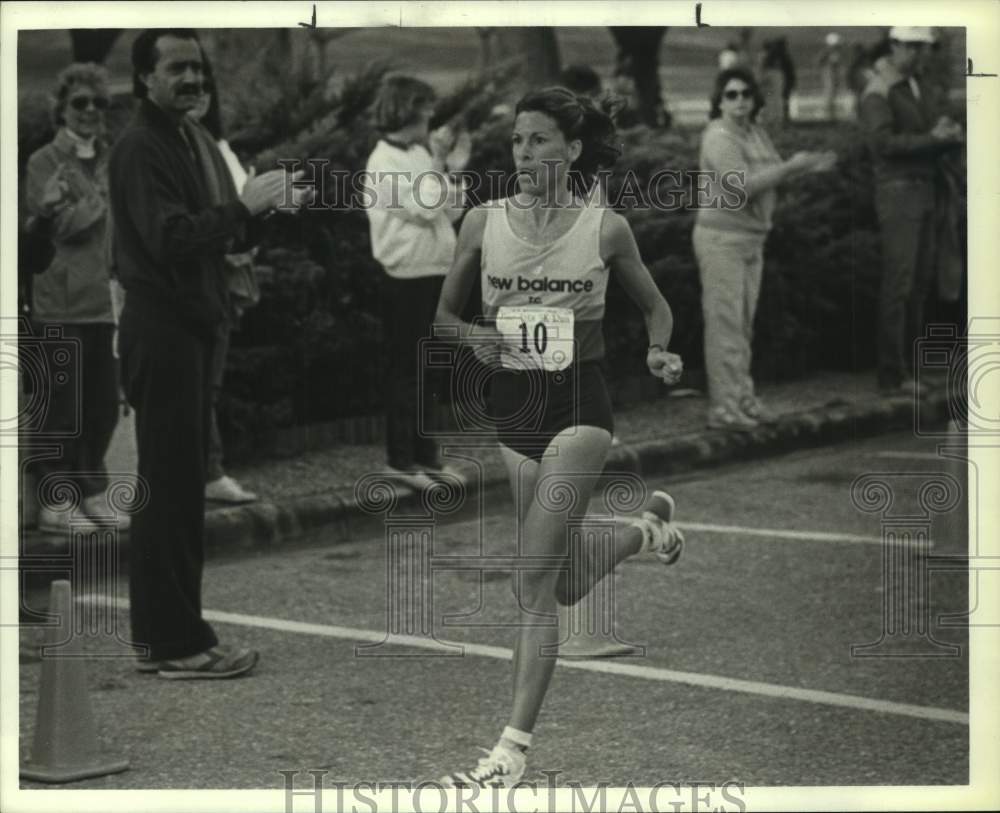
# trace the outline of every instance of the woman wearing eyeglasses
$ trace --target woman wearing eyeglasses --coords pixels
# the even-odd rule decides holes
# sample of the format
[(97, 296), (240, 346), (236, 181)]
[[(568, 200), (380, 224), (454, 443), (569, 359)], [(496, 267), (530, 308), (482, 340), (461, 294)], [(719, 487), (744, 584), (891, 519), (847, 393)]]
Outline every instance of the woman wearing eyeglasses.
[(709, 428), (749, 432), (763, 423), (772, 423), (776, 417), (757, 399), (751, 374), (751, 347), (753, 323), (762, 277), (764, 243), (771, 227), (778, 185), (808, 173), (832, 170), (837, 158), (834, 153), (797, 152), (789, 160), (782, 160), (764, 129), (755, 120), (765, 101), (753, 74), (738, 66), (719, 72), (711, 100), (710, 120), (701, 141), (700, 167), (711, 182), (698, 190), (698, 212), (692, 240), (701, 278), (705, 341), (705, 361), (709, 394), (708, 424)]
[[(111, 514), (103, 495), (107, 484), (104, 461), (118, 418), (119, 396), (117, 365), (112, 349), (114, 324), (105, 238), (107, 215), (107, 145), (103, 139), (105, 112), (109, 104), (108, 73), (98, 65), (76, 63), (69, 66), (58, 77), (53, 99), (56, 134), (52, 141), (31, 155), (26, 166), (25, 203), (29, 216), (46, 221), (54, 252), (50, 264), (34, 279), (32, 313), (39, 335), (46, 336), (46, 328), (58, 327), (62, 338), (41, 342), (47, 353), (47, 380), (40, 383), (45, 389), (47, 409), (40, 432), (61, 444), (61, 455), (40, 462), (39, 476), (58, 475), (74, 481), (82, 500), (73, 528), (85, 527), (88, 518)], [(42, 504), (39, 514), (39, 528), (51, 532), (66, 532), (71, 512)], [(119, 516), (119, 527), (128, 525), (128, 515)]]

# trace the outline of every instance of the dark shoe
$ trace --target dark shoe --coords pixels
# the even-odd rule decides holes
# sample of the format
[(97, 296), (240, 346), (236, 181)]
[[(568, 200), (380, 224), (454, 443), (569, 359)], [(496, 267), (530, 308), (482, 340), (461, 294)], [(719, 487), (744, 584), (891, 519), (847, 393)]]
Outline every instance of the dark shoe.
[(250, 671), (256, 665), (260, 654), (254, 650), (246, 649), (227, 651), (216, 646), (206, 651), (186, 658), (162, 661), (159, 666), (158, 674), (160, 678), (173, 679), (221, 679), (237, 677)]

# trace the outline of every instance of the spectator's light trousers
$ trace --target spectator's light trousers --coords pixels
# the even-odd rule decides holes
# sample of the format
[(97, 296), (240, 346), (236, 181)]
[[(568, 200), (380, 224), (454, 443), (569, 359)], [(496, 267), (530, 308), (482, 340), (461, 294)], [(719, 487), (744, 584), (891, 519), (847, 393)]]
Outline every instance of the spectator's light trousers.
[(753, 324), (761, 286), (763, 263), (763, 248), (767, 234), (742, 231), (727, 231), (696, 226), (693, 232), (693, 242), (702, 288), (705, 360), (710, 406), (736, 410), (742, 398), (755, 395), (751, 373)]

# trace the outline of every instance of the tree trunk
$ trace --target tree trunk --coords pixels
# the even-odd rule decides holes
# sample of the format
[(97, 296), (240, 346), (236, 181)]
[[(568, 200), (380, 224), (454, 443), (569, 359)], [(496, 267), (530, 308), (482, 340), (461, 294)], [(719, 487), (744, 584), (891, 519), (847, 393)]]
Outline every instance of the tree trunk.
[(650, 126), (659, 127), (668, 126), (667, 115), (663, 105), (658, 73), (659, 63), (659, 50), (667, 27), (610, 27), (609, 29), (618, 46), (618, 68), (620, 72), (630, 77), (634, 83), (638, 106), (637, 115), (642, 122)]
[[(484, 50), (484, 57), (489, 56), (492, 60), (491, 69), (503, 64), (510, 64), (517, 72), (517, 78), (512, 84), (512, 88), (520, 94), (531, 89), (557, 84), (561, 66), (558, 43), (554, 29), (550, 27), (493, 28), (487, 35), (480, 33)], [(492, 49), (494, 53), (488, 54), (484, 49)], [(491, 47), (496, 42), (496, 49)]]
[(69, 31), (72, 48), (73, 62), (90, 62), (102, 64), (107, 57), (122, 31), (121, 29), (73, 29)]

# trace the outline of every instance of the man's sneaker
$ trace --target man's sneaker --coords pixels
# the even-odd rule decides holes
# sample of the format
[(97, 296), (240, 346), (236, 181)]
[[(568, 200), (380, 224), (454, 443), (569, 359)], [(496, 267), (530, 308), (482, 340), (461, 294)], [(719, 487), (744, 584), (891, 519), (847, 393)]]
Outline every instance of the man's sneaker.
[(654, 538), (653, 545), (650, 549), (664, 565), (671, 565), (678, 560), (682, 552), (685, 540), (681, 531), (672, 524), (675, 511), (675, 503), (673, 499), (668, 493), (658, 490), (653, 493), (642, 518), (650, 521), (659, 523), (661, 532), (659, 540)]
[(758, 428), (760, 424), (752, 418), (740, 412), (732, 410), (726, 407), (713, 407), (709, 413), (707, 423), (708, 428), (728, 431), (749, 432)]
[(740, 411), (746, 416), (760, 424), (773, 424), (778, 422), (778, 416), (753, 396), (746, 396), (740, 402)]
[(526, 760), (523, 752), (497, 744), (492, 751), (486, 752), (487, 756), (480, 758), (475, 768), (450, 774), (439, 780), (441, 785), (446, 788), (484, 787), (497, 787), (508, 788), (519, 782), (525, 770)]
[(199, 654), (181, 659), (165, 660), (160, 662), (158, 672), (159, 677), (169, 679), (223, 679), (236, 677), (250, 671), (257, 663), (260, 655), (255, 650), (245, 649), (229, 651), (216, 646)]
[(234, 505), (252, 503), (258, 501), (258, 495), (245, 489), (236, 481), (227, 475), (222, 476), (206, 484), (205, 491), (206, 500)]
[(146, 659), (136, 659), (136, 671), (144, 674), (157, 673), (161, 667), (161, 661), (157, 661)]
[(382, 473), (385, 477), (395, 483), (406, 486), (416, 491), (422, 491), (432, 487), (435, 482), (430, 476), (415, 466), (410, 466), (405, 469), (401, 469), (390, 466), (386, 466)]

